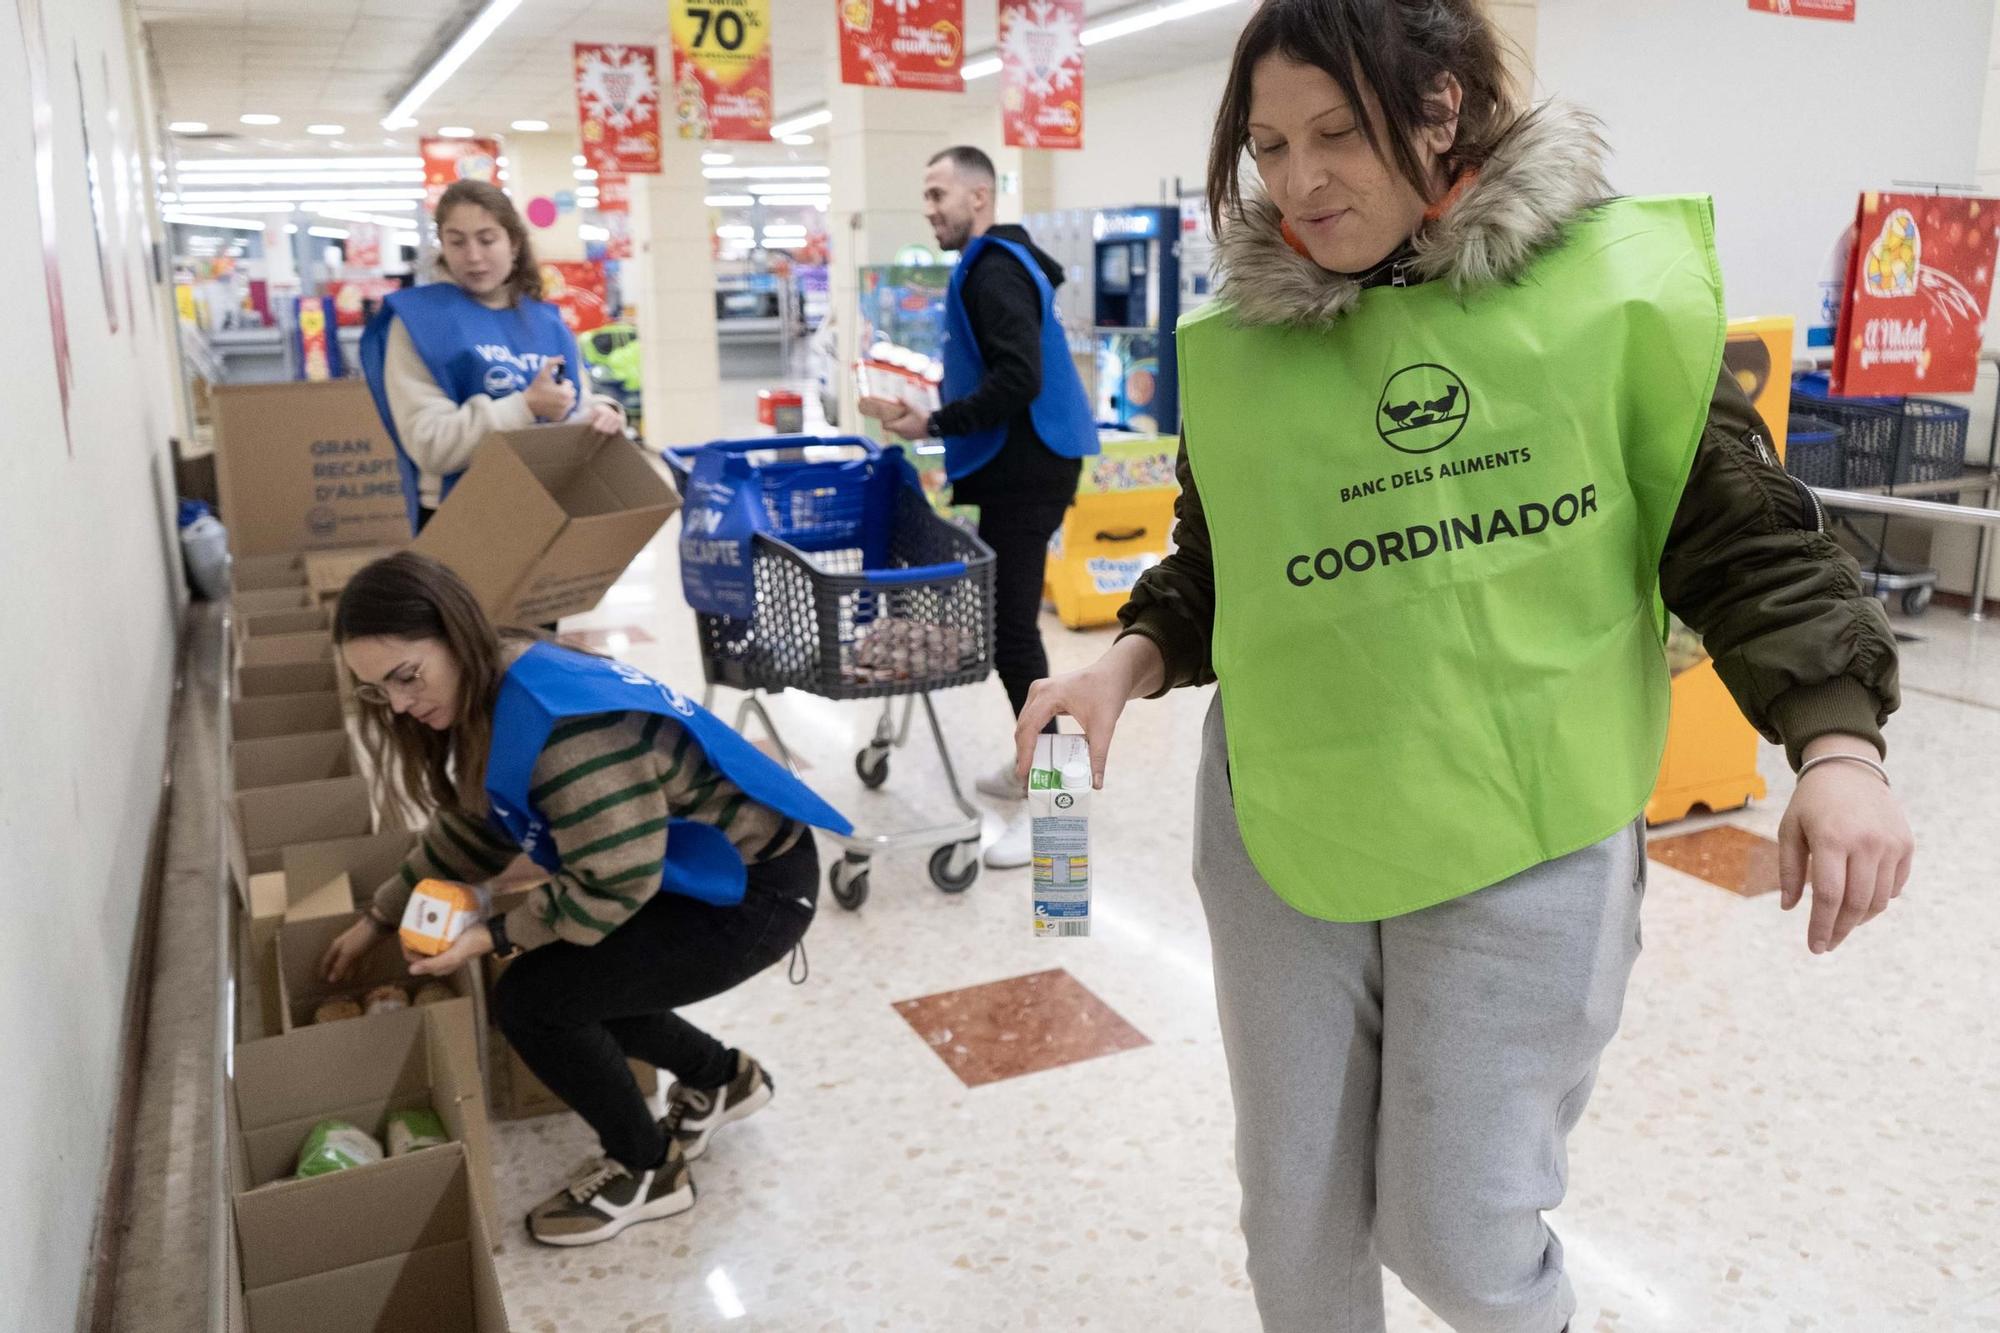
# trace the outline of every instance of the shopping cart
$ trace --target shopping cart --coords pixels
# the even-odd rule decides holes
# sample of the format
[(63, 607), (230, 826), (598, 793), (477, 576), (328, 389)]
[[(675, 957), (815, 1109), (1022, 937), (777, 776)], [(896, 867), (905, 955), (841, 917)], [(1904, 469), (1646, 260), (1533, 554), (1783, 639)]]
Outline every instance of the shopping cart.
[(868, 897), (871, 857), (880, 852), (930, 845), (929, 877), (941, 892), (968, 890), (979, 874), (980, 811), (964, 795), (931, 696), (935, 690), (979, 682), (990, 672), (994, 629), (993, 552), (973, 535), (935, 515), (902, 454), (863, 438), (799, 435), (667, 450), (663, 455), (685, 497), (703, 450), (727, 450), (731, 482), (754, 489), (764, 527), (749, 543), (753, 599), (747, 617), (695, 612), (709, 705), (718, 685), (746, 691), (734, 721), (740, 732), (754, 716), (790, 767), (798, 767), (760, 697), (792, 688), (834, 700), (883, 700), (873, 739), (854, 757), (857, 776), (871, 790), (888, 780), (890, 752), (907, 743), (915, 710), (921, 703), (959, 819), (919, 829), (841, 837), (844, 855), (829, 871), (831, 894), (845, 909), (857, 910)]
[[(1896, 493), (1898, 488), (1955, 479), (1963, 475), (1969, 417), (1967, 408), (1923, 397), (1853, 397), (1832, 395), (1827, 374), (1817, 372), (1794, 375), (1792, 394), (1793, 431), (1787, 469), (1810, 485), (1823, 488)], [(1919, 615), (1929, 606), (1938, 580), (1937, 569), (1890, 555), (1886, 548), (1890, 519), (1884, 515), (1877, 536), (1869, 537), (1847, 516), (1835, 521), (1865, 556), (1861, 573), (1864, 588), (1886, 604), (1895, 595), (1908, 615)], [(1827, 448), (1820, 433), (1832, 431), (1838, 444)], [(1932, 496), (1943, 503), (1957, 503), (1955, 494)], [(1800, 422), (1808, 423), (1809, 435), (1800, 437)]]

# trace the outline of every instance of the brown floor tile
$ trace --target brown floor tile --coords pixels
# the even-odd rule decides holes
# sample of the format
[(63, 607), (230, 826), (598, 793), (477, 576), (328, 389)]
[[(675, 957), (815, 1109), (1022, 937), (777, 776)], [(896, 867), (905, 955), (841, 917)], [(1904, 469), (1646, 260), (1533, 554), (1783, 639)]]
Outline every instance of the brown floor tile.
[[(574, 630), (558, 635), (559, 642), (569, 646), (587, 649), (598, 652), (616, 652), (619, 646), (655, 643), (656, 639), (650, 632), (636, 625)], [(614, 646), (612, 639), (613, 635), (622, 636), (621, 645)]]
[(1650, 859), (1748, 898), (1775, 891), (1780, 887), (1777, 842), (1732, 825), (1721, 825), (1700, 832), (1654, 840), (1649, 847)]
[(896, 1003), (894, 1007), (969, 1088), (1150, 1044), (1142, 1035), (1066, 971), (1060, 968)]

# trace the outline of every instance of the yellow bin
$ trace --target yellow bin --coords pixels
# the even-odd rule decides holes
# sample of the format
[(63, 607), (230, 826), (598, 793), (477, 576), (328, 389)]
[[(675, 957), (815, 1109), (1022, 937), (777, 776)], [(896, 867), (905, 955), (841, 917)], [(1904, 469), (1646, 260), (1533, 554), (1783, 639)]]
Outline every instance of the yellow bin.
[(1045, 580), (1045, 595), (1066, 627), (1074, 629), (1112, 624), (1140, 575), (1167, 554), (1177, 489), (1155, 488), (1079, 494), (1051, 545)]

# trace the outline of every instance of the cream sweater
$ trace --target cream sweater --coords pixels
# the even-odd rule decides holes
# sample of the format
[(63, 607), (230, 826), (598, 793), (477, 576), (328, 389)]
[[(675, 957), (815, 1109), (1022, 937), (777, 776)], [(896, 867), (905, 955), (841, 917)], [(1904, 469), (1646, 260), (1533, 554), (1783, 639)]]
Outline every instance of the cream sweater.
[[(481, 393), (456, 404), (434, 379), (401, 320), (391, 321), (384, 357), (384, 385), (398, 437), (420, 472), (420, 501), (425, 508), (437, 507), (442, 477), (465, 469), (480, 441), (491, 431), (522, 429), (536, 424), (534, 415), (519, 392), (497, 399)], [(587, 407), (595, 402), (618, 409), (616, 400), (592, 393), (587, 364), (565, 365), (565, 373), (578, 387), (579, 402)]]

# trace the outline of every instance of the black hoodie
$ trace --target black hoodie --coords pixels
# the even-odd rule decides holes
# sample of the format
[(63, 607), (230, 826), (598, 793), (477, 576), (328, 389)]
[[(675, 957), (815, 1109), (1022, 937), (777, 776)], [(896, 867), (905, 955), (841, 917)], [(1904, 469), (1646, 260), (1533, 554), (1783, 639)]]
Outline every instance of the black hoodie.
[[(1007, 432), (1003, 449), (987, 464), (954, 486), (954, 502), (988, 507), (1010, 503), (1067, 503), (1075, 494), (1081, 467), (1080, 460), (1062, 458), (1046, 447), (1034, 430), (1029, 410), (1042, 385), (1041, 342), (1042, 312), (1038, 289), (1024, 266), (1005, 248), (989, 245), (975, 260), (962, 288), (966, 312), (987, 371), (975, 391), (943, 406), (935, 418), (940, 435), (963, 435), (1004, 424)], [(1035, 246), (1025, 228), (1004, 223), (991, 228), (986, 235), (1026, 246), (1053, 287), (1065, 281), (1062, 267)]]

